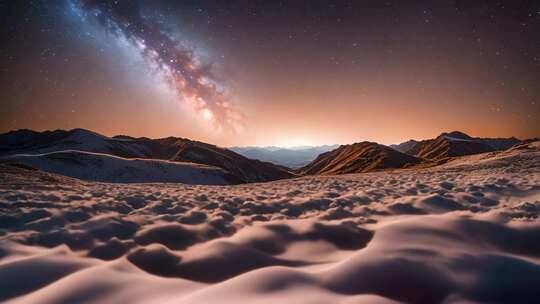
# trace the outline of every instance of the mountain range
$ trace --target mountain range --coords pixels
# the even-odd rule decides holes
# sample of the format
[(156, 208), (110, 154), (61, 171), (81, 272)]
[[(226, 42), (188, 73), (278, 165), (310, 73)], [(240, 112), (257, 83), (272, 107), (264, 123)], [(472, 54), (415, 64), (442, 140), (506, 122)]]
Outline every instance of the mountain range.
[[(115, 156), (117, 161), (124, 159), (139, 159), (147, 161), (145, 166), (140, 165), (138, 170), (149, 171), (156, 165), (148, 160), (164, 160), (177, 163), (181, 163), (185, 166), (191, 165), (194, 170), (203, 168), (194, 164), (208, 165), (205, 170), (211, 168), (221, 168), (230, 174), (228, 179), (240, 182), (262, 182), (294, 177), (296, 175), (287, 168), (270, 163), (247, 158), (232, 151), (212, 145), (183, 138), (170, 137), (161, 139), (137, 138), (126, 136), (109, 137), (83, 129), (74, 129), (69, 131), (62, 130), (38, 132), (27, 130), (17, 130), (0, 135), (0, 156), (3, 156), (4, 161), (15, 161), (27, 163), (45, 171), (43, 162), (31, 161), (31, 157), (38, 158), (46, 154), (48, 158), (55, 157), (59, 159), (66, 155), (65, 151), (71, 151), (71, 157), (77, 152), (81, 155), (89, 156), (80, 152), (88, 152), (93, 153), (92, 158), (96, 159), (108, 156)], [(72, 167), (82, 165), (73, 161), (73, 157), (63, 159), (65, 168), (60, 170), (73, 171)], [(27, 157), (14, 159), (14, 156), (24, 155)], [(146, 180), (156, 182), (155, 178)], [(94, 167), (87, 170), (96, 170)]]
[(508, 149), (521, 141), (516, 138), (484, 138), (472, 137), (464, 133), (457, 131), (448, 133), (444, 133), (433, 139), (419, 141), (411, 140), (392, 147), (397, 150), (417, 157), (432, 160), (440, 160), (448, 158), (502, 150)]
[(155, 139), (122, 135), (109, 137), (83, 129), (75, 129), (68, 131), (60, 130), (39, 132), (28, 130), (17, 130), (0, 135), (0, 162), (33, 168), (86, 180), (109, 182), (176, 182), (198, 184), (230, 184), (264, 182), (307, 175), (326, 175), (356, 173), (439, 165), (457, 157), (509, 149), (522, 141), (515, 138), (477, 138), (458, 131), (441, 134), (435, 138), (424, 140), (410, 140), (397, 145), (387, 146), (372, 142), (361, 142), (348, 145), (291, 148), (265, 147), (235, 147), (228, 149), (205, 143), (184, 138), (170, 137)]
[(297, 168), (305, 166), (315, 159), (319, 154), (333, 150), (339, 147), (339, 145), (325, 145), (321, 146), (307, 146), (288, 148), (272, 147), (232, 147), (229, 149), (249, 158), (270, 162), (292, 168)]

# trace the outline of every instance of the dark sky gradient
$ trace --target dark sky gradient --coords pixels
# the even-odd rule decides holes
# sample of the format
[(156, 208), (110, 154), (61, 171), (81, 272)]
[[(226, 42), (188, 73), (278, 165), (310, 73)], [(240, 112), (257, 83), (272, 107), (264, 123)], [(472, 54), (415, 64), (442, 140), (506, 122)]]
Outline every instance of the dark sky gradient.
[(517, 136), (522, 138), (540, 136), (540, 1), (137, 1), (62, 0), (58, 1), (1, 1), (0, 89), (0, 132), (21, 128), (48, 129), (84, 127), (109, 135), (122, 134), (153, 137), (182, 136), (223, 145), (293, 145), (347, 143), (364, 140), (392, 143), (412, 138), (432, 137), (444, 131), (461, 130), (476, 136)]

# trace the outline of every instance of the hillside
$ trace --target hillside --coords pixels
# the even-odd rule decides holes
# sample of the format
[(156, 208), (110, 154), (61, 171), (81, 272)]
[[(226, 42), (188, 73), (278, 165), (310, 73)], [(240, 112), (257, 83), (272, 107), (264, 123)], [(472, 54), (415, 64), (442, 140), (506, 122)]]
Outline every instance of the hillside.
[(413, 148), (417, 143), (418, 145), (418, 141), (414, 140), (409, 140), (407, 141), (399, 144), (395, 144), (388, 146), (400, 152), (405, 153), (409, 150)]
[(42, 154), (29, 155), (19, 154), (0, 158), (1, 163), (23, 165), (44, 171), (84, 180), (115, 183), (153, 183), (162, 182), (209, 185), (220, 185), (237, 184), (243, 181), (221, 168), (186, 162), (176, 162), (148, 159), (128, 159), (106, 154), (67, 150), (68, 151), (53, 152)]
[(235, 180), (246, 182), (261, 182), (293, 177), (296, 176), (286, 168), (269, 163), (247, 158), (227, 149), (204, 143), (183, 138), (170, 137), (161, 139), (135, 138), (127, 136), (108, 137), (97, 133), (82, 129), (75, 129), (68, 131), (61, 130), (39, 132), (28, 130), (18, 130), (0, 135), (0, 156), (6, 156), (22, 154), (40, 154), (65, 151), (77, 151), (103, 154), (130, 159), (135, 158), (162, 160), (177, 162), (190, 162), (222, 168), (235, 176)]
[(420, 163), (422, 160), (416, 157), (405, 154), (383, 145), (371, 142), (362, 142), (349, 145), (344, 145), (334, 150), (322, 154), (309, 164), (298, 171), (304, 174), (338, 174), (366, 172), (389, 169), (405, 168)]
[(269, 163), (245, 157), (230, 150), (218, 147), (217, 146), (196, 141), (174, 138), (157, 139), (156, 141), (165, 146), (170, 148), (175, 153), (168, 158), (170, 161), (184, 161), (198, 163), (222, 168), (246, 182), (262, 182), (294, 177), (295, 175), (288, 170), (287, 168)]
[(421, 158), (433, 160), (440, 160), (448, 158), (483, 153), (508, 149), (521, 141), (515, 138), (474, 138), (462, 132), (455, 131), (448, 133), (443, 133), (436, 138), (421, 141), (405, 152), (408, 154)]

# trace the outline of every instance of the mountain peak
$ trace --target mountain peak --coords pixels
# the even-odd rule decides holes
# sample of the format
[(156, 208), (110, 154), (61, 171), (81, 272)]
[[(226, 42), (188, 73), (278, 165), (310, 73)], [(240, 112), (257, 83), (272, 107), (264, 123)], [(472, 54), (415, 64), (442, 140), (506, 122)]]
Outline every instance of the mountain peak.
[(348, 145), (343, 145), (336, 149), (319, 155), (316, 159), (306, 166), (298, 170), (305, 174), (338, 174), (367, 172), (388, 169), (396, 169), (408, 167), (422, 162), (419, 158), (409, 155), (403, 153), (386, 146), (373, 142), (364, 141)]
[(419, 141), (412, 139), (408, 140), (399, 144), (394, 144), (390, 145), (391, 148), (400, 152), (405, 153), (415, 146), (415, 145), (419, 143)]
[(469, 140), (473, 138), (463, 132), (457, 131), (451, 131), (453, 132), (446, 133), (446, 132), (441, 134), (440, 137), (443, 137), (456, 138), (458, 139)]

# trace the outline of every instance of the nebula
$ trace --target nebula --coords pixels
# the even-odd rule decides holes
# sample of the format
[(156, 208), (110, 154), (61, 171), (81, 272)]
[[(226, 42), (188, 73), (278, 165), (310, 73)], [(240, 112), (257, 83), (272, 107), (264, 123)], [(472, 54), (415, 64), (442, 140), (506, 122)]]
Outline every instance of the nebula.
[(199, 60), (193, 50), (175, 39), (171, 32), (160, 23), (144, 16), (136, 2), (128, 1), (80, 0), (74, 3), (81, 11), (85, 15), (93, 18), (110, 33), (125, 40), (140, 53), (146, 61), (164, 75), (168, 85), (178, 96), (180, 100), (186, 102), (206, 121), (211, 122), (218, 131), (238, 131), (242, 129), (243, 114), (233, 105), (230, 99), (217, 81), (212, 69), (212, 63), (204, 63)]

